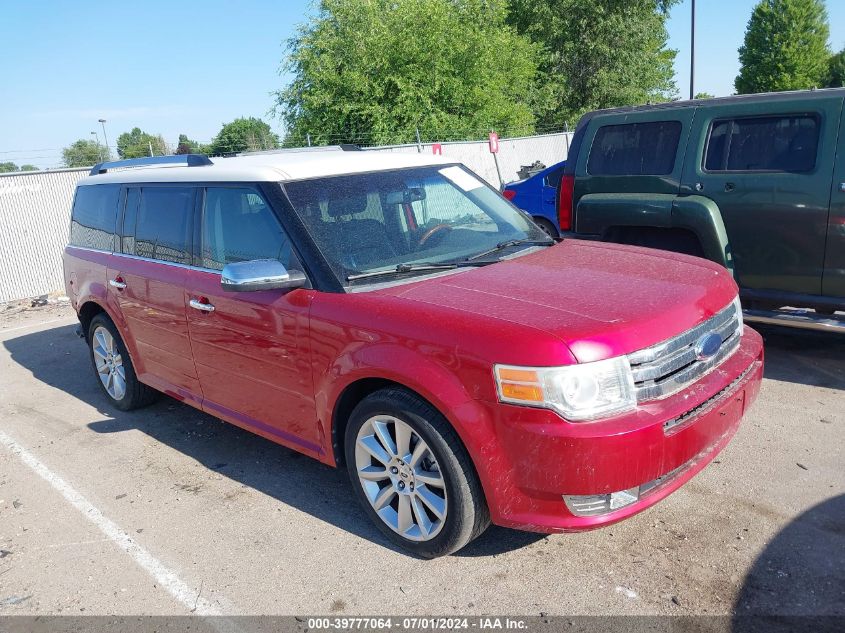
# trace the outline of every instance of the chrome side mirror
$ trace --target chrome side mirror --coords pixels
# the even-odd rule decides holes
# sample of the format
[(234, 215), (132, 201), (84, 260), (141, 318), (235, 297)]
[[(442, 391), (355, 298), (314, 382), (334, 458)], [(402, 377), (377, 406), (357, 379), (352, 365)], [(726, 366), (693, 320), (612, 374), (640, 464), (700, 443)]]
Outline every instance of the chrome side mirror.
[(221, 287), (227, 291), (253, 291), (277, 289), (289, 290), (302, 287), (307, 284), (307, 279), (304, 273), (298, 270), (287, 270), (283, 264), (276, 260), (256, 260), (232, 263), (228, 264), (223, 268), (221, 276)]

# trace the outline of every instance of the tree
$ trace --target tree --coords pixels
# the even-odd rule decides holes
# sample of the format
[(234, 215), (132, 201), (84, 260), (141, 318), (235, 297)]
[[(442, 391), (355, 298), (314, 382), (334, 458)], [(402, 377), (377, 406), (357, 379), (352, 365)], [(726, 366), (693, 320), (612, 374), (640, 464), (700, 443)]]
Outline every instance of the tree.
[(477, 138), (493, 128), (510, 133), (531, 133), (535, 123), (528, 100), (533, 87), (539, 48), (505, 24), (506, 10), (503, 0), (321, 0), (317, 12), (288, 43), (288, 54), (282, 68), (295, 77), (288, 87), (276, 92), (276, 112), (287, 125), (286, 145), (304, 144), (307, 133), (315, 144), (350, 142), (380, 144), (415, 142), (417, 128), (424, 139)]
[(698, 100), (699, 99), (710, 99), (715, 97), (711, 94), (706, 92), (699, 92), (694, 95), (694, 99)]
[(823, 85), (828, 73), (830, 54), (828, 43), (829, 30), (827, 13), (823, 0), (761, 0), (755, 7), (747, 25), (744, 42), (739, 49), (740, 71), (735, 81), (735, 89), (741, 94), (814, 88)]
[(63, 159), (66, 167), (84, 167), (93, 165), (103, 160), (103, 147), (98, 143), (93, 140), (87, 139), (80, 139), (62, 150)]
[(21, 165), (20, 170), (21, 172), (30, 171), (39, 171), (39, 168), (33, 165), (29, 164), (23, 164), (25, 165)]
[(534, 107), (541, 127), (561, 127), (566, 121), (571, 123), (587, 110), (668, 100), (676, 96), (673, 63), (677, 51), (667, 48), (668, 36), (666, 25), (669, 10), (676, 0), (513, 0), (507, 22), (542, 47), (538, 90), (534, 94)]
[(169, 150), (166, 143), (161, 135), (154, 135), (144, 132), (140, 128), (136, 127), (129, 132), (121, 134), (117, 140), (117, 147), (118, 155), (123, 159), (147, 157), (151, 155), (151, 147), (153, 155), (158, 156), (170, 154)]
[(190, 139), (185, 134), (181, 134), (180, 133), (176, 151), (174, 153), (178, 155), (197, 153), (202, 154), (209, 152), (209, 146)]
[(212, 141), (208, 149), (210, 154), (219, 155), (229, 153), (266, 150), (278, 148), (280, 144), (279, 137), (273, 132), (267, 123), (258, 118), (252, 117), (248, 118), (239, 118), (222, 126), (221, 130)]
[(831, 56), (828, 62), (828, 67), (826, 79), (824, 83), (824, 87), (840, 87), (845, 86), (845, 48), (839, 52)]
[(0, 165), (0, 173), (10, 173), (19, 171), (18, 166), (13, 162), (2, 162)]

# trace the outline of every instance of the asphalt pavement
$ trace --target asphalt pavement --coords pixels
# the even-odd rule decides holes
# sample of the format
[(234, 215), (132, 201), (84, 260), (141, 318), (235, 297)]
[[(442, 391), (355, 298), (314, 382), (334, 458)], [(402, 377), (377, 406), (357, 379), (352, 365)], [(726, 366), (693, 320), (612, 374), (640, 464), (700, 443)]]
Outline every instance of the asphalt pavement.
[(658, 505), (621, 524), (589, 533), (545, 536), (494, 527), (457, 555), (430, 561), (418, 560), (390, 547), (358, 507), (345, 474), (167, 398), (145, 409), (124, 413), (111, 408), (96, 384), (83, 342), (74, 335), (75, 317), (65, 304), (32, 308), (12, 306), (0, 313), (0, 614), (489, 614), (830, 614), (845, 615), (845, 337), (765, 328), (767, 363), (763, 390), (731, 444), (697, 477)]

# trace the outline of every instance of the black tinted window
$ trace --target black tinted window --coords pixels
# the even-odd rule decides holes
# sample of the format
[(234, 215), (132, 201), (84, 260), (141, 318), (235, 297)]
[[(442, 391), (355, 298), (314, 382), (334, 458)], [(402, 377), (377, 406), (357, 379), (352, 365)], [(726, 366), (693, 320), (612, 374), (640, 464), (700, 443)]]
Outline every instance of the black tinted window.
[(590, 175), (667, 175), (673, 171), (682, 125), (677, 121), (653, 122), (603, 126), (597, 132), (591, 148), (587, 170)]
[(705, 169), (709, 171), (764, 171), (799, 172), (812, 170), (815, 165), (819, 134), (819, 122), (815, 115), (789, 115), (785, 116), (749, 118), (717, 121), (712, 124), (706, 151)]
[(548, 173), (544, 178), (544, 186), (552, 187), (556, 187), (560, 180), (563, 174), (566, 165), (564, 165)]
[(165, 261), (186, 264), (191, 264), (190, 241), (189, 237), (194, 197), (193, 188), (173, 187), (144, 187), (141, 192), (140, 204), (138, 208), (135, 232), (135, 255)]
[(72, 214), (70, 241), (71, 245), (109, 251), (113, 250), (117, 209), (120, 189), (119, 185), (93, 185), (77, 187)]
[(219, 271), (228, 263), (261, 259), (277, 259), (288, 269), (298, 268), (292, 261), (291, 246), (276, 217), (261, 195), (254, 189), (211, 187), (206, 190), (201, 235), (201, 266)]

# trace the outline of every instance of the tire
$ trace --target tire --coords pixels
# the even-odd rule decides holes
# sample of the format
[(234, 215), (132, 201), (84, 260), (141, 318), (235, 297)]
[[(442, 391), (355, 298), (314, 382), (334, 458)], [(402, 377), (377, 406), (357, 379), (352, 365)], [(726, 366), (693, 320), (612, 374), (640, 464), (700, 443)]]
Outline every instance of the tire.
[[(484, 531), (490, 523), (489, 513), (481, 486), (469, 456), (452, 427), (436, 409), (414, 394), (399, 388), (386, 388), (373, 393), (360, 402), (351, 413), (345, 434), (345, 460), (356, 496), (370, 518), (391, 542), (419, 557), (428, 559), (450, 554), (462, 548)], [(396, 437), (407, 437), (405, 450), (396, 450)]]
[(559, 237), (559, 233), (552, 223), (548, 220), (544, 218), (535, 216), (531, 218), (538, 227), (545, 233), (551, 237), (555, 238)]
[(138, 380), (127, 349), (115, 325), (107, 315), (100, 313), (93, 318), (89, 326), (87, 339), (92, 366), (99, 385), (111, 404), (120, 410), (127, 411), (150, 404), (159, 396), (158, 392)]

